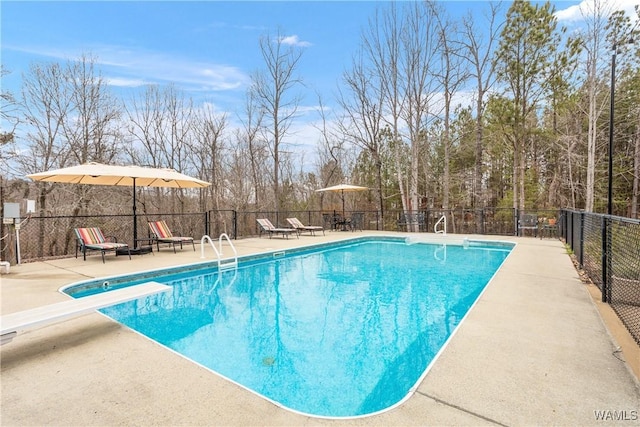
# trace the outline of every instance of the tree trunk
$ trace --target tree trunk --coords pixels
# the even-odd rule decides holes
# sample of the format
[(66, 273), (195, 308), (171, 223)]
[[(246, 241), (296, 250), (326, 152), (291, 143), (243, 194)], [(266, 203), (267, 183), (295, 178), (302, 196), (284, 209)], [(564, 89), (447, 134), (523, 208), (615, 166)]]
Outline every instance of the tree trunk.
[(630, 218), (638, 218), (638, 204), (640, 193), (640, 114), (638, 119), (638, 126), (635, 133), (634, 172), (633, 180), (633, 184), (631, 203), (631, 207)]

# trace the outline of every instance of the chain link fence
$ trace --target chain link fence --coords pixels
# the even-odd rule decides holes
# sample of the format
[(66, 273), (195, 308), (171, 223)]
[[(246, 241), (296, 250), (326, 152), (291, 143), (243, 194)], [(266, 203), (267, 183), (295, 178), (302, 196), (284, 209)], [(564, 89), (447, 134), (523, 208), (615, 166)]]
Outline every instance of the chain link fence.
[[(178, 214), (173, 213), (137, 214), (135, 232), (132, 214), (65, 216), (31, 216), (22, 220), (18, 231), (14, 232), (5, 224), (2, 229), (2, 259), (15, 261), (18, 241), (22, 261), (32, 261), (71, 256), (75, 255), (77, 246), (74, 229), (80, 227), (100, 227), (106, 236), (113, 236), (118, 241), (136, 247), (149, 244), (150, 233), (148, 221), (164, 220), (175, 235), (191, 236), (198, 241), (205, 235), (216, 237), (223, 233), (235, 239), (260, 235), (257, 224), (257, 218), (267, 218), (278, 227), (290, 227), (285, 218), (296, 217), (307, 225), (321, 225), (327, 230), (332, 228), (332, 218), (343, 212), (329, 211), (286, 211), (282, 212), (221, 210), (214, 211)], [(423, 210), (410, 216), (413, 220), (407, 224), (407, 214), (400, 210), (385, 211), (384, 217), (377, 211), (345, 211), (344, 216), (358, 219), (353, 228), (357, 230), (378, 230), (434, 232), (434, 227), (442, 217), (446, 218), (447, 233), (464, 234), (514, 235), (518, 233), (517, 222), (521, 214), (536, 214), (541, 224), (546, 218), (558, 217), (558, 211), (531, 211), (521, 212), (507, 208), (486, 208), (480, 209)]]
[[(108, 215), (48, 216), (44, 217), (30, 216), (22, 220), (17, 231), (12, 232), (8, 226), (4, 227), (5, 238), (2, 247), (2, 257), (6, 260), (13, 260), (17, 258), (16, 251), (20, 254), (21, 261), (32, 261), (77, 256), (77, 241), (73, 229), (81, 227), (99, 227), (105, 236), (113, 237), (116, 241), (126, 243), (133, 247), (148, 243), (150, 236), (149, 221), (164, 219), (175, 235), (191, 236), (198, 240), (206, 233), (207, 213), (187, 214), (140, 215), (136, 217), (136, 236), (138, 242), (134, 241), (134, 223), (132, 215)], [(148, 239), (145, 243), (142, 239)]]
[(609, 303), (636, 342), (640, 345), (640, 221), (627, 218), (565, 210), (563, 214), (563, 220), (561, 224), (561, 233), (567, 244), (574, 252), (581, 267), (602, 293), (602, 301)]
[[(520, 212), (514, 209), (486, 208), (480, 209), (424, 210), (414, 217), (420, 221), (413, 229), (425, 232), (433, 232), (433, 227), (442, 216), (447, 217), (447, 233), (464, 234), (517, 235), (517, 219), (524, 214), (536, 215), (540, 224), (549, 218), (559, 218), (560, 235), (573, 251), (580, 265), (602, 292), (603, 301), (608, 302), (640, 345), (640, 221), (631, 219), (569, 210), (532, 211)], [(339, 212), (307, 211), (265, 212), (238, 212), (233, 209), (183, 214), (143, 214), (137, 216), (135, 225), (138, 242), (134, 241), (133, 215), (101, 215), (30, 217), (23, 219), (18, 230), (13, 232), (9, 226), (3, 226), (1, 243), (2, 259), (15, 261), (19, 252), (22, 262), (76, 256), (77, 244), (73, 229), (79, 227), (100, 227), (105, 235), (116, 237), (118, 241), (134, 246), (148, 243), (141, 240), (150, 238), (148, 222), (163, 219), (176, 235), (190, 236), (199, 241), (205, 234), (216, 237), (224, 233), (235, 239), (259, 235), (257, 218), (269, 218), (275, 226), (289, 226), (285, 218), (296, 217), (308, 225), (323, 225), (327, 231), (331, 228), (330, 219)], [(356, 229), (373, 230), (407, 231), (406, 214), (399, 210), (389, 210), (383, 217), (376, 211), (358, 211), (361, 222)], [(345, 216), (354, 217), (355, 212), (345, 212)]]

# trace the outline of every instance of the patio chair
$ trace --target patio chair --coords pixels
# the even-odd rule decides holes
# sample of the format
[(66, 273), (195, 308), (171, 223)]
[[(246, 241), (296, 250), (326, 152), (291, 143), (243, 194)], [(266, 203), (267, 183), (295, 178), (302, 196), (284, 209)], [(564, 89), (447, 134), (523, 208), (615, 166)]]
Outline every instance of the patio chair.
[(346, 231), (351, 228), (351, 218), (349, 218), (338, 213), (336, 213), (333, 218), (334, 224), (334, 230), (339, 230)]
[(307, 226), (302, 223), (296, 216), (292, 218), (285, 218), (290, 225), (297, 230), (299, 234), (302, 232), (310, 232), (311, 235), (314, 236), (316, 231), (322, 231), (325, 236), (324, 227), (320, 226)]
[(97, 250), (101, 252), (103, 264), (105, 261), (105, 252), (110, 251), (114, 251), (118, 256), (118, 250), (125, 250), (131, 260), (131, 255), (129, 247), (126, 243), (118, 243), (115, 236), (109, 236), (105, 237), (100, 228), (96, 227), (89, 228), (75, 228), (74, 230), (77, 240), (75, 257), (78, 257), (78, 248), (83, 253), (83, 260), (86, 260), (86, 250)]
[(327, 229), (333, 230), (334, 228), (334, 223), (332, 214), (328, 213), (324, 213), (322, 214), (323, 220), (324, 228), (329, 228)]
[(426, 230), (425, 214), (422, 212), (417, 212), (413, 213), (401, 213), (397, 222), (398, 228), (401, 231), (417, 231), (422, 232)]
[(164, 220), (152, 221), (148, 223), (152, 236), (152, 240), (156, 242), (158, 252), (160, 250), (159, 243), (170, 243), (173, 247), (174, 253), (176, 253), (176, 247), (179, 243), (181, 250), (183, 249), (183, 243), (192, 243), (193, 249), (195, 252), (195, 246), (193, 237), (179, 236), (174, 236)]
[(533, 235), (537, 237), (538, 229), (538, 220), (537, 215), (533, 214), (523, 214), (518, 221), (518, 236), (524, 236), (525, 234), (524, 230), (532, 230)]
[(400, 213), (397, 221), (397, 226), (399, 231), (406, 231), (407, 225), (409, 222), (407, 218), (407, 214), (403, 213)]
[(278, 228), (273, 225), (268, 219), (264, 218), (260, 218), (256, 220), (260, 226), (259, 235), (260, 238), (263, 232), (268, 233), (270, 238), (271, 238), (273, 234), (282, 234), (283, 238), (285, 237), (288, 239), (289, 234), (295, 233), (298, 238), (298, 231), (294, 228)]
[(558, 237), (558, 227), (557, 220), (554, 216), (554, 218), (549, 218), (544, 221), (541, 228), (540, 233), (540, 239), (542, 239), (546, 233), (550, 237)]
[(352, 214), (351, 219), (349, 224), (352, 231), (358, 230), (363, 231), (364, 223), (364, 213), (362, 212), (356, 212)]

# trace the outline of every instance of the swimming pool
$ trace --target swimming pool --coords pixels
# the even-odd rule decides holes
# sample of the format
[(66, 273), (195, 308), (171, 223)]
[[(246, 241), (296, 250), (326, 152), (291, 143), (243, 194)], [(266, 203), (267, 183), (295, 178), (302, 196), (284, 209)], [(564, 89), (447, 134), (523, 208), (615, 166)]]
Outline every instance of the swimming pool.
[[(173, 291), (103, 309), (103, 313), (213, 371), (289, 409), (309, 415), (329, 417), (351, 417), (372, 414), (396, 405), (410, 394), (440, 350), (510, 252), (512, 245), (474, 242), (465, 245), (409, 244), (402, 238), (359, 238), (351, 241), (245, 258), (239, 264), (238, 268), (219, 273), (213, 262), (175, 271), (150, 272), (135, 278), (110, 278), (108, 288), (114, 288), (154, 280), (173, 286)], [(65, 292), (76, 297), (102, 291), (100, 280), (70, 286)]]

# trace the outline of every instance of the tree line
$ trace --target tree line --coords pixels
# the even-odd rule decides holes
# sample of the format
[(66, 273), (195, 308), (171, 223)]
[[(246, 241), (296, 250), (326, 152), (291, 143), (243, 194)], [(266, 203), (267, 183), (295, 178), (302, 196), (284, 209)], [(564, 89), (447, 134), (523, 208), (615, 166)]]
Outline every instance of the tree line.
[(603, 0), (592, 0), (583, 12), (583, 26), (571, 33), (558, 22), (553, 5), (516, 0), (505, 11), (502, 3), (485, 3), (483, 13), (453, 19), (439, 1), (396, 2), (380, 7), (362, 30), (359, 48), (337, 83), (336, 108), (327, 108), (326, 100), (318, 96), (318, 134), (312, 167), (303, 167), (296, 154), (284, 149), (299, 118), (305, 79), (297, 74), (305, 49), (286, 44), (280, 30), (257, 40), (264, 65), (252, 75), (241, 111), (220, 112), (209, 103), (197, 104), (174, 84), (145, 86), (125, 100), (114, 95), (91, 53), (66, 62), (34, 63), (23, 73), (20, 94), (2, 91), (1, 184), (5, 200), (36, 199), (40, 215), (129, 212), (130, 190), (28, 182), (23, 175), (88, 162), (169, 167), (214, 184), (202, 190), (146, 189), (138, 198), (144, 212), (186, 212), (230, 209), (242, 211), (324, 210), (331, 206), (329, 196), (314, 190), (346, 181), (372, 188), (358, 202), (382, 214), (390, 210), (413, 212), (426, 209), (511, 207), (520, 211), (564, 207), (605, 213), (607, 204), (609, 137), (613, 143), (613, 214), (638, 218), (640, 179), (640, 44), (630, 42), (640, 36), (640, 8), (630, 17)]

